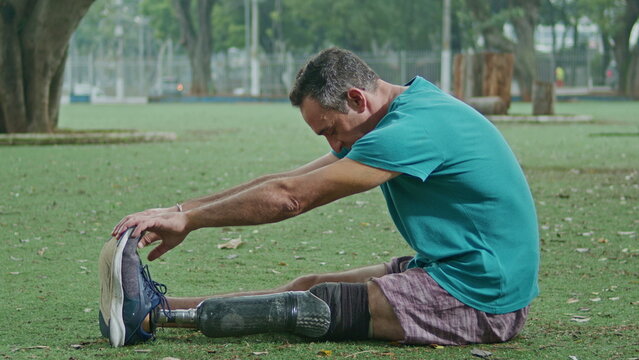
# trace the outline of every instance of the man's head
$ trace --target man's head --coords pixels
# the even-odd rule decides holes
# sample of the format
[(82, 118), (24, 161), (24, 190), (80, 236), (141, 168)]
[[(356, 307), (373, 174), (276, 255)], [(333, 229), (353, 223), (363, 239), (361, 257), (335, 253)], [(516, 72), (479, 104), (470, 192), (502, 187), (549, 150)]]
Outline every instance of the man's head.
[(366, 63), (350, 51), (337, 48), (329, 48), (321, 52), (307, 62), (298, 72), (295, 83), (289, 97), (292, 105), (300, 107), (305, 98), (309, 97), (317, 101), (323, 108), (335, 110), (344, 113), (348, 112), (347, 95), (348, 89), (355, 88), (371, 92), (375, 91), (379, 77)]
[(332, 149), (338, 152), (344, 147), (348, 148), (368, 131), (372, 129), (370, 125), (371, 113), (370, 98), (376, 93), (379, 77), (370, 67), (350, 51), (336, 48), (331, 48), (321, 52), (310, 60), (298, 73), (295, 84), (289, 96), (292, 104), (300, 107), (304, 119), (316, 134), (326, 137)]

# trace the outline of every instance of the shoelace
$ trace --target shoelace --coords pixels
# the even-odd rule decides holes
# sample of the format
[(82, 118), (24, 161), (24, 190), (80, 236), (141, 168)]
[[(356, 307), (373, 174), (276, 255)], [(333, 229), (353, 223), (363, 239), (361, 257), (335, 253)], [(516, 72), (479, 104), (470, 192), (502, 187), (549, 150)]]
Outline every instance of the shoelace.
[(145, 283), (145, 287), (148, 296), (152, 296), (154, 294), (159, 297), (160, 301), (160, 306), (165, 316), (170, 319), (173, 317), (166, 298), (165, 295), (167, 291), (167, 287), (163, 284), (152, 280), (147, 264), (142, 267), (142, 276)]

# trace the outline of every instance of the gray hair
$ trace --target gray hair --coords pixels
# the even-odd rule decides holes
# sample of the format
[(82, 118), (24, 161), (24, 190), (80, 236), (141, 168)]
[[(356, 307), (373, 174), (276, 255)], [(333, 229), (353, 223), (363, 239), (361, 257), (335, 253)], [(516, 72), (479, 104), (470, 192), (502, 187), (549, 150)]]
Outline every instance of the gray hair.
[(343, 113), (347, 113), (348, 109), (346, 101), (346, 93), (352, 87), (374, 92), (376, 88), (379, 77), (366, 63), (350, 51), (338, 48), (330, 48), (322, 51), (307, 62), (298, 72), (295, 83), (289, 95), (291, 105), (299, 107), (307, 96), (317, 101), (323, 108), (336, 110)]

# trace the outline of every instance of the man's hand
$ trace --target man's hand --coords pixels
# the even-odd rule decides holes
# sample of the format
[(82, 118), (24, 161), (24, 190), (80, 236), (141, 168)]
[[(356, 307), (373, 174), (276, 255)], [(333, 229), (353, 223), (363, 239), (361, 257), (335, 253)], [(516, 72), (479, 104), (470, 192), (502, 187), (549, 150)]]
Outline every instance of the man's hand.
[[(130, 220), (135, 217), (144, 216), (149, 216), (163, 214), (163, 213), (176, 212), (180, 210), (175, 206), (167, 208), (156, 208), (148, 209), (144, 211), (128, 215), (121, 220), (114, 228), (111, 235), (118, 238), (129, 228), (123, 225)], [(148, 232), (145, 237), (149, 235)]]
[(138, 247), (141, 248), (159, 240), (161, 243), (150, 252), (148, 256), (148, 261), (153, 261), (168, 251), (180, 244), (190, 232), (187, 228), (187, 217), (185, 213), (181, 212), (162, 212), (158, 213), (145, 215), (141, 213), (130, 215), (118, 225), (125, 230), (131, 227), (136, 227), (131, 236), (138, 237), (144, 234), (138, 243)]

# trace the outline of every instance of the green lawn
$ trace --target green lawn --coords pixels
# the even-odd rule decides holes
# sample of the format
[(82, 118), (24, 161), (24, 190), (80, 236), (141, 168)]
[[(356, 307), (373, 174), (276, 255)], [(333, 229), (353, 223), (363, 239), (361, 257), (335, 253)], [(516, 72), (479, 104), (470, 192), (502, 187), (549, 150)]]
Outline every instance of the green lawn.
[[(265, 335), (240, 338), (209, 339), (192, 330), (160, 330), (156, 342), (114, 349), (100, 335), (97, 324), (99, 292), (96, 259), (114, 224), (125, 214), (157, 206), (169, 206), (185, 199), (226, 188), (260, 174), (292, 168), (327, 152), (328, 146), (304, 124), (297, 111), (286, 104), (215, 104), (116, 106), (71, 105), (63, 107), (61, 127), (77, 129), (135, 129), (177, 132), (176, 142), (119, 145), (37, 146), (0, 147), (0, 320), (0, 357), (12, 359), (50, 358), (57, 359), (121, 358), (160, 359), (168, 356), (183, 359), (314, 359), (320, 350), (331, 350), (333, 358), (432, 359), (470, 359), (473, 347), (492, 352), (494, 359), (632, 359), (639, 355), (639, 102), (581, 102), (557, 104), (557, 112), (592, 114), (597, 121), (587, 124), (502, 124), (498, 125), (519, 157), (533, 190), (539, 215), (542, 248), (541, 295), (533, 304), (529, 322), (521, 335), (509, 343), (445, 348), (401, 346), (383, 342), (311, 343), (291, 335)], [(185, 243), (149, 266), (155, 280), (166, 284), (171, 295), (184, 296), (273, 287), (305, 273), (342, 270), (388, 260), (392, 256), (411, 254), (388, 217), (380, 191), (374, 190), (340, 201), (279, 224), (256, 227), (211, 229), (193, 233)], [(246, 243), (236, 250), (219, 250), (215, 245), (240, 236)], [(512, 113), (530, 113), (530, 104), (513, 104)]]

